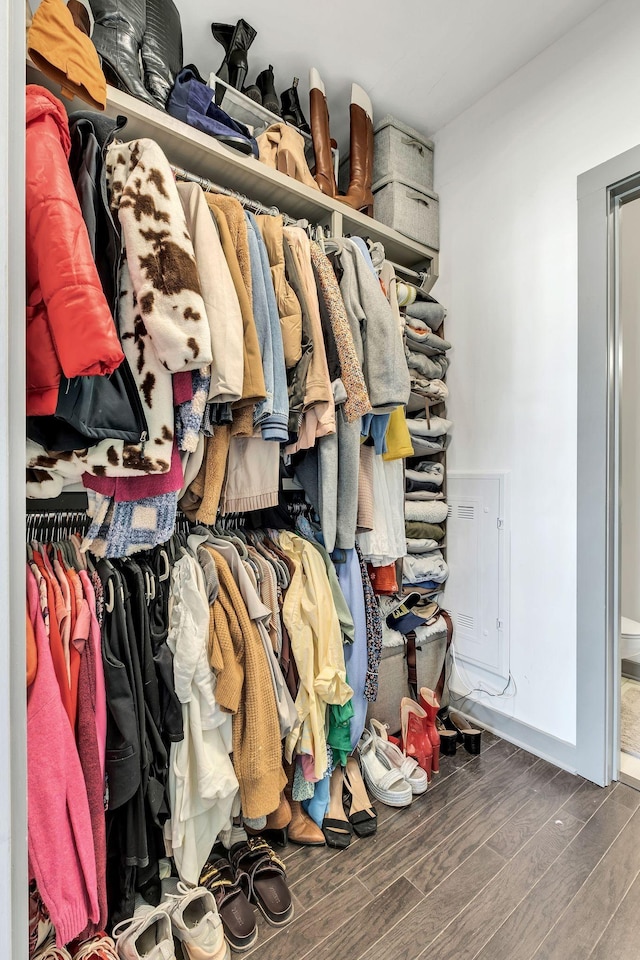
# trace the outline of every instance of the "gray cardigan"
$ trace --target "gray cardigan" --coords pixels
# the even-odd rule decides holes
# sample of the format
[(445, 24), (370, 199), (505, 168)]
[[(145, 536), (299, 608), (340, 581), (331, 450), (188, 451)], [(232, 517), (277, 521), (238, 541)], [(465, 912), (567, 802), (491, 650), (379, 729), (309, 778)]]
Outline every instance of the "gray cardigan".
[(363, 255), (354, 242), (346, 239), (331, 239), (326, 246), (327, 252), (337, 252), (342, 270), (340, 286), (359, 361), (360, 360), (374, 413), (388, 412), (397, 406), (408, 403), (410, 391), (410, 380), (401, 334), (390, 305), (383, 293), (378, 280), (366, 262)]

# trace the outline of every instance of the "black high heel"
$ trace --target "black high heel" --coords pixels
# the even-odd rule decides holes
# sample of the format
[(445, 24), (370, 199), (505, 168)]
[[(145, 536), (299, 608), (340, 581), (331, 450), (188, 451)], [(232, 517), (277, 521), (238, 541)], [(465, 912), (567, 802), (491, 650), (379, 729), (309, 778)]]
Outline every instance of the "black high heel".
[(295, 126), (303, 132), (307, 134), (311, 133), (310, 127), (303, 114), (299, 99), (297, 87), (300, 79), (294, 76), (291, 87), (281, 93), (282, 117), (284, 121)]
[(259, 89), (262, 96), (262, 105), (268, 110), (278, 116), (282, 115), (277, 94), (275, 90), (274, 74), (272, 65), (269, 65), (268, 69), (263, 70), (256, 78), (256, 84)]
[(471, 754), (476, 755), (480, 754), (481, 750), (481, 740), (482, 730), (471, 726), (461, 715), (450, 711), (444, 718), (444, 726), (451, 730), (456, 731), (457, 735), (457, 740), (463, 744), (466, 751)]
[(219, 79), (242, 91), (248, 70), (247, 53), (257, 34), (256, 30), (244, 20), (240, 19), (234, 26), (230, 24), (212, 23), (211, 28), (214, 39), (225, 48), (225, 57), (217, 73)]
[(452, 730), (447, 728), (439, 716), (436, 716), (436, 729), (440, 737), (441, 755), (452, 756), (456, 755), (457, 741), (458, 737), (457, 730)]

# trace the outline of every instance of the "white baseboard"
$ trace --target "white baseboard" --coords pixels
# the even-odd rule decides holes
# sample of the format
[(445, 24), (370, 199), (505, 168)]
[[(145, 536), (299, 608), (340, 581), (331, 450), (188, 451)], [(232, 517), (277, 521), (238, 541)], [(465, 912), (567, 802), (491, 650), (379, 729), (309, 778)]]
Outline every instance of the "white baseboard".
[(539, 730), (526, 723), (505, 715), (486, 705), (466, 697), (456, 695), (456, 709), (496, 735), (537, 756), (571, 773), (576, 774), (577, 757), (575, 745)]

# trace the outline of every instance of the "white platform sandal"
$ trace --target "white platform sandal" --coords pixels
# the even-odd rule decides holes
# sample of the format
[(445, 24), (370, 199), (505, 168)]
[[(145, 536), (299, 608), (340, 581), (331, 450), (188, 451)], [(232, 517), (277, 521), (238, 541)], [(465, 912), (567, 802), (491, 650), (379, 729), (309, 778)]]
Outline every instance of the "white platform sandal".
[(412, 788), (398, 769), (392, 767), (390, 763), (383, 754), (378, 755), (375, 746), (375, 738), (369, 731), (365, 730), (358, 746), (362, 769), (369, 791), (373, 797), (389, 806), (400, 807), (408, 806), (412, 800)]
[(405, 756), (397, 746), (389, 741), (386, 726), (373, 718), (370, 722), (370, 730), (375, 746), (377, 756), (386, 758), (391, 767), (399, 771), (410, 786), (413, 794), (418, 795), (422, 794), (428, 789), (428, 781), (427, 774), (413, 757)]

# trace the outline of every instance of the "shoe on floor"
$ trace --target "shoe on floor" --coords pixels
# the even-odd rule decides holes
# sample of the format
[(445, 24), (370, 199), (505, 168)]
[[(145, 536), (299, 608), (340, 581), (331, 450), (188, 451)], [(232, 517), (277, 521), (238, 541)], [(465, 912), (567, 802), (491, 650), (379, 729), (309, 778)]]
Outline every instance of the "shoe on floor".
[(115, 943), (112, 938), (102, 932), (79, 945), (73, 953), (73, 960), (118, 960)]
[(229, 960), (230, 955), (229, 945), (225, 939), (223, 927), (214, 896), (209, 890), (202, 886), (191, 888), (179, 881), (172, 879), (162, 882), (163, 905), (169, 914), (174, 935), (179, 941), (186, 960)]
[(138, 896), (133, 917), (120, 921), (113, 930), (119, 960), (176, 960), (175, 954), (171, 920), (166, 910), (166, 904), (155, 908), (145, 902), (142, 898)]

